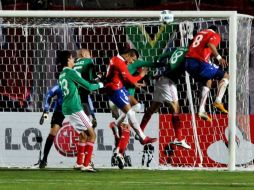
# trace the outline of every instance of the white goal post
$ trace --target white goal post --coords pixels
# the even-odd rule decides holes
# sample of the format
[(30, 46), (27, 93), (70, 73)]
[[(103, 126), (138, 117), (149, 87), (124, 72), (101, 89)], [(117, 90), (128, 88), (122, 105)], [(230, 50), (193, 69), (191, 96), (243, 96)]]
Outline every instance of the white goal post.
[[(215, 19), (219, 18), (228, 19), (229, 21), (229, 57), (228, 61), (229, 63), (229, 87), (228, 94), (229, 92), (228, 107), (229, 112), (228, 115), (229, 137), (229, 153), (228, 170), (234, 171), (236, 166), (236, 145), (235, 141), (236, 133), (236, 122), (237, 118), (236, 113), (236, 88), (237, 58), (236, 59), (237, 51), (237, 26), (238, 28), (237, 19), (238, 15), (236, 11), (171, 11), (175, 18), (215, 18)], [(59, 18), (118, 18), (155, 18), (159, 18), (161, 11), (102, 11), (51, 11), (8, 11), (2, 10), (0, 13), (0, 18)], [(251, 16), (246, 15), (247, 18)]]

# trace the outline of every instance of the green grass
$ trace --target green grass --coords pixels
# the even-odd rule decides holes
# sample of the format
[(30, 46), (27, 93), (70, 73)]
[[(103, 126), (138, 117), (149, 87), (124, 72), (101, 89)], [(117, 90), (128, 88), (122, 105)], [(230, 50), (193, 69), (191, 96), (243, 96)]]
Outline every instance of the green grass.
[(71, 170), (55, 170), (51, 169), (39, 170), (29, 170), (7, 169), (0, 169), (0, 189), (3, 190), (68, 190), (113, 190), (168, 190), (177, 190), (202, 190), (200, 189), (209, 190), (224, 190), (228, 189), (232, 190), (236, 189), (249, 190), (254, 190), (254, 172), (237, 172), (215, 171), (193, 171), (171, 170), (167, 171), (149, 170), (135, 170), (127, 169), (123, 170), (113, 169), (102, 169), (96, 173), (90, 173)]

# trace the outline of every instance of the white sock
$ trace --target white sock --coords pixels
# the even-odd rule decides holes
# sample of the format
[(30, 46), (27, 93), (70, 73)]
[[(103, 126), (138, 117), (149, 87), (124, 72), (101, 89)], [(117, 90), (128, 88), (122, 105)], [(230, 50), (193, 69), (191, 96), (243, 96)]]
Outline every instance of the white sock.
[(218, 103), (221, 103), (222, 101), (222, 99), (224, 95), (229, 82), (227, 78), (223, 78), (219, 83), (218, 88), (217, 96), (215, 101)]
[(137, 135), (138, 133), (139, 137), (144, 140), (146, 137), (146, 136), (141, 129), (139, 124), (135, 116), (135, 112), (131, 109), (127, 112), (126, 116), (127, 115), (129, 123), (136, 133)]
[(205, 108), (206, 102), (208, 95), (208, 94), (210, 90), (211, 89), (206, 86), (203, 86), (202, 91), (201, 97), (202, 95), (200, 102), (199, 112), (205, 112)]
[(136, 112), (140, 112), (141, 110), (141, 104), (139, 103), (135, 104), (137, 105), (132, 106), (132, 110)]

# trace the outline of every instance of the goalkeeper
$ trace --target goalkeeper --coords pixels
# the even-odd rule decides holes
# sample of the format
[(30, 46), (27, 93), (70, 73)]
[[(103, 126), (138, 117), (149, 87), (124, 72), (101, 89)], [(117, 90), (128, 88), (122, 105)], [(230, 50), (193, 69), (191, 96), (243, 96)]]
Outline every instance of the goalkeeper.
[[(46, 167), (47, 165), (47, 161), (48, 155), (52, 146), (54, 139), (57, 133), (62, 126), (62, 123), (64, 119), (64, 116), (62, 112), (62, 105), (63, 97), (61, 89), (59, 85), (57, 84), (58, 85), (54, 85), (47, 93), (44, 106), (43, 114), (42, 118), (47, 119), (50, 108), (51, 105), (54, 105), (53, 109), (53, 113), (51, 121), (51, 127), (50, 132), (46, 140), (43, 153), (43, 158), (39, 164), (39, 168), (42, 169)], [(53, 98), (56, 97), (55, 104), (51, 104)]]

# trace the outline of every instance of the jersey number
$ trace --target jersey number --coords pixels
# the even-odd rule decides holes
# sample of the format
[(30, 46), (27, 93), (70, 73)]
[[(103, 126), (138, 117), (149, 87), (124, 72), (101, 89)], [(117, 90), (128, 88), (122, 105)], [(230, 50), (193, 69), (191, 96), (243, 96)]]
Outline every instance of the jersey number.
[(178, 60), (178, 58), (182, 56), (184, 52), (182, 51), (175, 51), (171, 57), (170, 59), (170, 63), (172, 64), (176, 64)]
[(61, 87), (63, 91), (64, 96), (68, 95), (69, 94), (68, 83), (66, 79), (63, 79), (60, 83)]
[(197, 35), (197, 36), (194, 41), (193, 40), (192, 47), (194, 47), (194, 48), (198, 46), (199, 46), (200, 43), (203, 38), (203, 35)]

